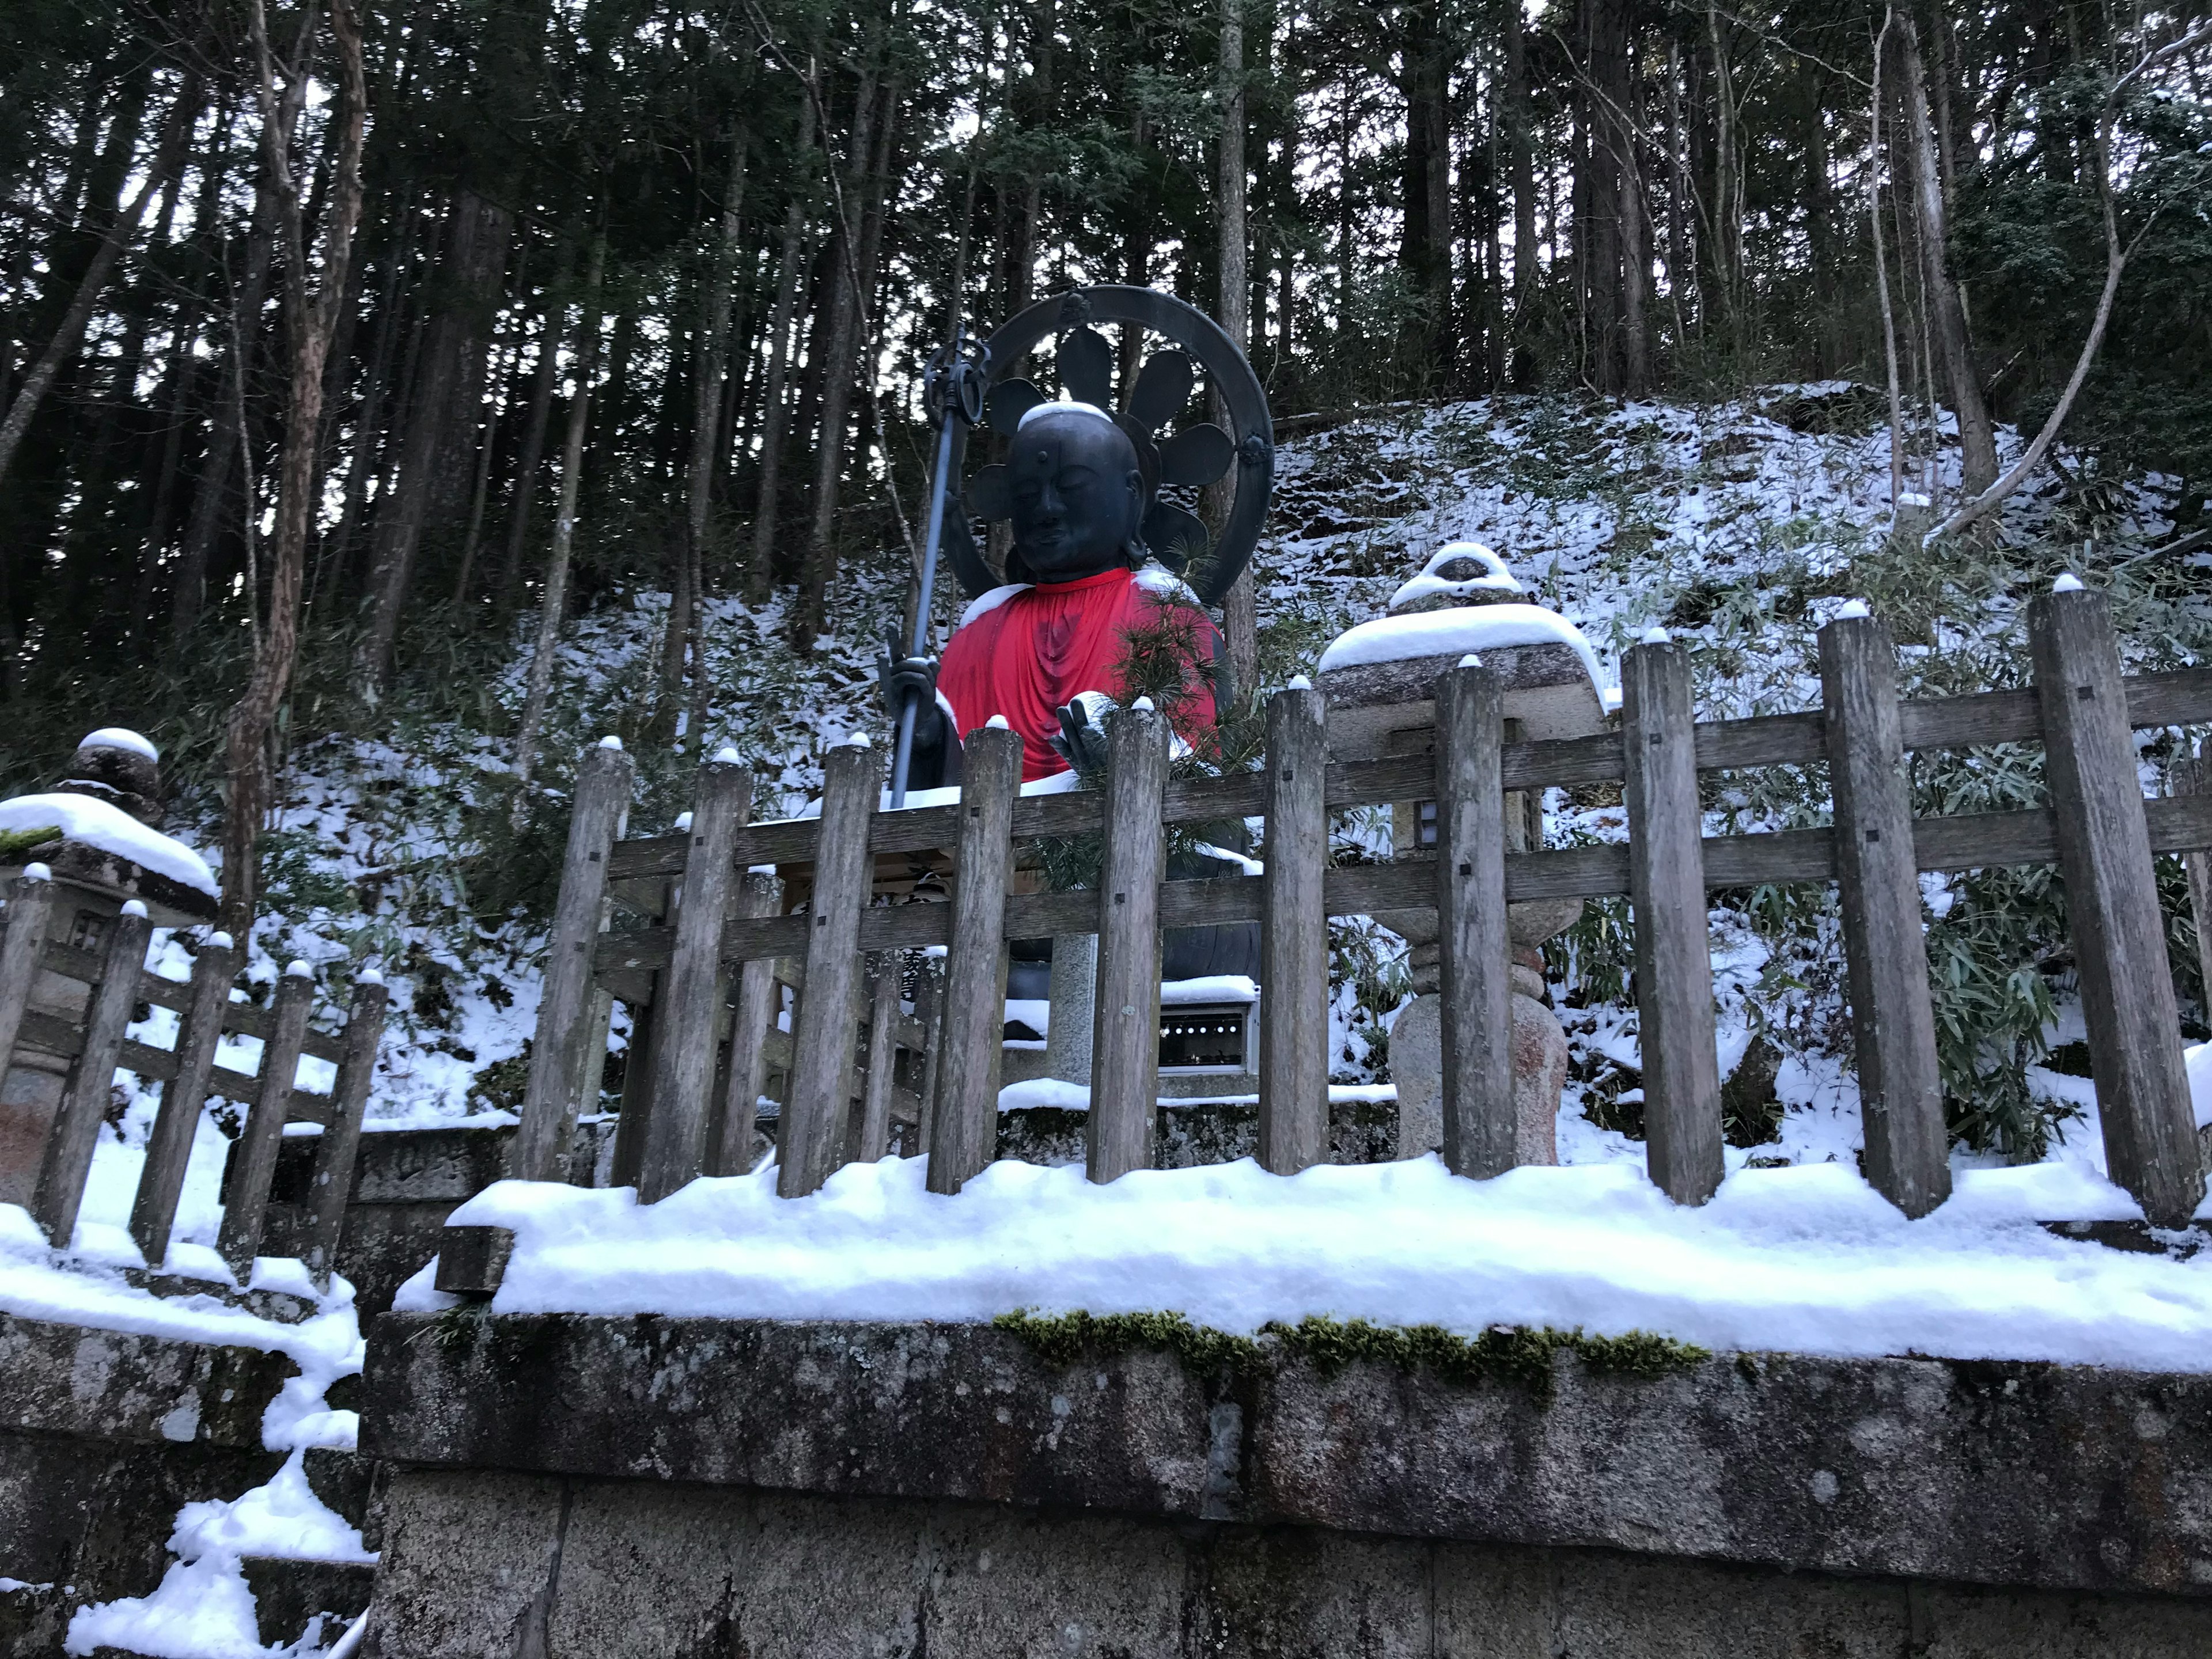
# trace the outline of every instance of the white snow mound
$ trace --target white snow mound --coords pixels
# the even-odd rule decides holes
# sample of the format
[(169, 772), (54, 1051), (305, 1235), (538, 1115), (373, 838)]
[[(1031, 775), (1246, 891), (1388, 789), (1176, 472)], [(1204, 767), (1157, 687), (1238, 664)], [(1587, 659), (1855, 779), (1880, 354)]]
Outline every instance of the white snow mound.
[(1447, 656), (1454, 658), (1516, 646), (1557, 643), (1569, 646), (1582, 659), (1594, 688), (1602, 690), (1606, 683), (1596, 653), (1580, 629), (1554, 611), (1534, 605), (1507, 604), (1479, 608), (1462, 608), (1384, 617), (1357, 625), (1337, 638), (1322, 654), (1316, 672), (1381, 663)]
[(77, 748), (107, 748), (135, 753), (158, 763), (160, 757), (158, 750), (151, 741), (137, 732), (119, 727), (108, 727), (94, 730), (82, 740)]
[(212, 897), (219, 896), (219, 888), (210, 867), (198, 854), (172, 838), (146, 826), (113, 805), (91, 797), (61, 792), (21, 796), (0, 803), (0, 833), (53, 827), (64, 836), (126, 860)]
[[(639, 1207), (634, 1192), (502, 1181), (460, 1207), (452, 1222), (513, 1228), (518, 1243), (493, 1310), (791, 1319), (984, 1321), (1007, 1310), (1181, 1311), (1197, 1322), (1240, 1333), (1316, 1314), (1474, 1332), (1501, 1322), (1620, 1334), (1639, 1328), (1723, 1351), (1784, 1351), (1846, 1357), (1922, 1353), (2195, 1371), (2212, 1369), (2212, 1275), (2199, 1263), (2118, 1251), (2045, 1232), (2038, 1220), (2139, 1216), (2128, 1195), (2079, 1164), (1960, 1170), (1954, 1196), (1929, 1218), (1910, 1222), (1844, 1163), (1734, 1172), (1706, 1206), (1675, 1206), (1632, 1165), (1532, 1166), (1482, 1182), (1452, 1176), (1434, 1155), (1408, 1161), (1270, 1175), (1252, 1160), (1087, 1182), (1084, 1169), (996, 1162), (952, 1198), (927, 1193), (925, 1158), (848, 1165), (811, 1198), (778, 1200), (773, 1164), (745, 1176), (700, 1180), (653, 1206)], [(402, 1300), (424, 1300), (428, 1271)]]

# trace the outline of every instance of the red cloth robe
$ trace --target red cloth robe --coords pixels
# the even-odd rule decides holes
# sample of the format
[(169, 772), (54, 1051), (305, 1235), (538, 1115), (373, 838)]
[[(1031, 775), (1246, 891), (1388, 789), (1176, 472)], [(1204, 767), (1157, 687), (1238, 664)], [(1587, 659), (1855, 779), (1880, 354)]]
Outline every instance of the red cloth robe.
[[(1071, 581), (1039, 585), (1022, 590), (957, 630), (944, 650), (939, 680), (939, 695), (951, 704), (958, 735), (982, 726), (994, 715), (1003, 715), (1024, 739), (1023, 780), (1029, 782), (1068, 769), (1068, 763), (1050, 742), (1061, 732), (1057, 710), (1080, 692), (1094, 690), (1121, 701), (1124, 691), (1113, 669), (1125, 652), (1124, 629), (1157, 621), (1159, 600), (1125, 568)], [(1188, 741), (1212, 726), (1215, 715), (1211, 681), (1204, 679), (1176, 714), (1177, 732)], [(1188, 602), (1167, 600), (1193, 612), (1208, 660), (1218, 642), (1213, 624)]]

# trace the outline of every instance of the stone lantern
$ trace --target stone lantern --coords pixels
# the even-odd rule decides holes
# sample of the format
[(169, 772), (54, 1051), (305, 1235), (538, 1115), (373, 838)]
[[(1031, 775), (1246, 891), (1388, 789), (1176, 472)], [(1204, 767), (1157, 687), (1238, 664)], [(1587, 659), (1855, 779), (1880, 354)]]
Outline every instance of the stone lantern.
[[(1507, 742), (1571, 738), (1600, 732), (1607, 717), (1595, 653), (1578, 629), (1554, 612), (1527, 602), (1522, 587), (1496, 553), (1477, 543), (1445, 545), (1393, 597), (1385, 617), (1349, 629), (1322, 653), (1316, 681), (1327, 699), (1329, 751), (1337, 760), (1424, 754), (1434, 748), (1435, 680), (1470, 653), (1477, 653), (1502, 684)], [(1549, 1008), (1540, 947), (1580, 917), (1582, 900), (1517, 902), (1508, 908), (1512, 954), (1512, 1050), (1517, 1123), (1517, 1163), (1556, 1164), (1556, 1120), (1569, 1057), (1564, 1030)], [(1392, 1030), (1389, 1067), (1398, 1091), (1400, 1157), (1415, 1156), (1442, 1146), (1440, 948), (1434, 910), (1378, 913), (1375, 920), (1408, 941), (1414, 1001), (1401, 1013)], [(1434, 801), (1405, 800), (1391, 805), (1394, 859), (1434, 858), (1437, 831)], [(1505, 795), (1508, 851), (1534, 851), (1543, 842), (1540, 800), (1517, 790)]]
[[(52, 791), (0, 801), (0, 880), (14, 878), (32, 864), (45, 866), (55, 887), (48, 930), (49, 941), (100, 958), (106, 949), (109, 928), (127, 902), (139, 901), (156, 926), (186, 927), (213, 921), (219, 891), (211, 871), (199, 854), (155, 829), (162, 813), (159, 752), (137, 732), (106, 727), (88, 735)], [(19, 1043), (0, 1085), (0, 1202), (31, 1204), (52, 1124), (63, 1097), (70, 1061)], [(42, 968), (28, 1000), (32, 1009), (79, 1026), (85, 1019), (92, 987), (82, 981)]]

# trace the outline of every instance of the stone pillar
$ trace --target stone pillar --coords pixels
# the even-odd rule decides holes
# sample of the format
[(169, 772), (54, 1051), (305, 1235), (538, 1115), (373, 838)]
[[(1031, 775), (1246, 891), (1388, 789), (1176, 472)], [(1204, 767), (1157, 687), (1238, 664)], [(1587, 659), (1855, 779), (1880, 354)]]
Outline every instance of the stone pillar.
[(1091, 1081), (1094, 1003), (1097, 942), (1095, 933), (1060, 935), (1054, 939), (1049, 981), (1049, 1010), (1046, 1057), (1047, 1076), (1088, 1088)]

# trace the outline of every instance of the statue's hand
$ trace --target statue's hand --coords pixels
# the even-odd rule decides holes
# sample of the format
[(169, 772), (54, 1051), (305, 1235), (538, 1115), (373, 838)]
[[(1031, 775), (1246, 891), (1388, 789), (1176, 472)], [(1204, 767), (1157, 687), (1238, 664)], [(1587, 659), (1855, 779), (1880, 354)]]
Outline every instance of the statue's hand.
[(934, 656), (907, 656), (895, 627), (885, 629), (885, 649), (878, 655), (878, 670), (888, 713), (896, 720), (910, 694), (915, 697), (923, 717), (934, 710), (939, 664)]
[(1119, 706), (1100, 691), (1084, 691), (1058, 710), (1061, 731), (1052, 741), (1054, 746), (1078, 772), (1086, 776), (1101, 776), (1106, 770), (1108, 757), (1107, 719)]

